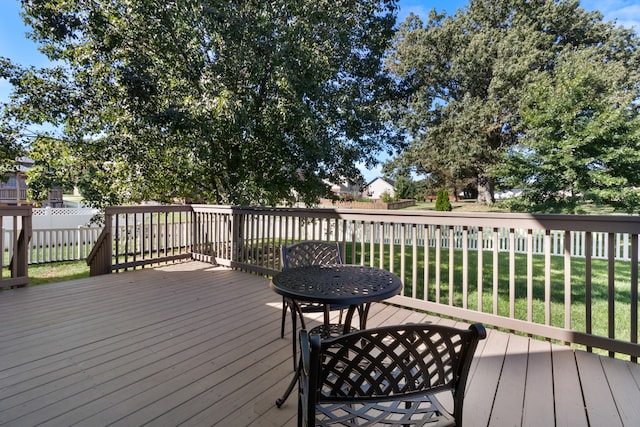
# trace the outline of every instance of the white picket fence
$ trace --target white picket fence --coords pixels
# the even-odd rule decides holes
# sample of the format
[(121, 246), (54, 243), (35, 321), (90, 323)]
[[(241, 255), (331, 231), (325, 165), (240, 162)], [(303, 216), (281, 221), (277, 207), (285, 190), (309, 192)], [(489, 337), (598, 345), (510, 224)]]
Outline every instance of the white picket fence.
[[(102, 227), (77, 227), (73, 228), (34, 229), (30, 243), (29, 264), (36, 264), (64, 261), (85, 260), (102, 231)], [(510, 238), (508, 230), (502, 229), (483, 230), (482, 249), (491, 252), (497, 243), (499, 252), (509, 252)], [(170, 248), (173, 237), (169, 240), (164, 236), (159, 236), (157, 230), (151, 231), (147, 223), (144, 233), (137, 232), (140, 242), (130, 244), (130, 248), (145, 247), (143, 240), (149, 241), (146, 247), (152, 246), (156, 240), (160, 246)], [(440, 247), (447, 250), (450, 246), (453, 234), (453, 248), (462, 249), (462, 227), (454, 227), (453, 233), (447, 228), (440, 229), (441, 238)], [(629, 261), (631, 244), (629, 234), (616, 234), (614, 253), (616, 260)], [(415, 235), (418, 246), (424, 246), (427, 241), (430, 247), (435, 247), (438, 230), (435, 226), (425, 226), (418, 229)], [(593, 233), (593, 241), (592, 258), (606, 259), (608, 251), (608, 240), (605, 233)], [(571, 232), (571, 256), (581, 258), (585, 256), (584, 250), (585, 232)], [(562, 256), (564, 252), (564, 232), (554, 232), (550, 234), (551, 256)], [(372, 237), (377, 244), (380, 230), (372, 232), (367, 229), (371, 224), (364, 224), (364, 229), (355, 230), (356, 240), (368, 242)], [(515, 253), (526, 253), (528, 235), (520, 230), (515, 230)], [(13, 230), (2, 228), (4, 255), (11, 258), (13, 250), (11, 243), (13, 239)], [(532, 234), (534, 254), (544, 254), (544, 232)], [(468, 250), (478, 250), (478, 230), (472, 227), (468, 232)], [(398, 245), (402, 243), (403, 229), (399, 228), (392, 234), (396, 236), (394, 244)], [(404, 239), (406, 244), (411, 245), (414, 234), (404, 229)], [(174, 232), (187, 233), (186, 229)], [(118, 244), (124, 245), (125, 241)], [(390, 233), (384, 233), (387, 237)]]
[[(32, 236), (29, 244), (28, 261), (29, 264), (36, 264), (66, 261), (84, 260), (89, 254), (102, 230), (102, 227), (78, 227), (76, 228), (40, 229), (33, 229)], [(11, 258), (13, 254), (13, 249), (9, 242), (12, 242), (14, 230), (10, 229), (3, 229), (2, 234), (5, 251), (5, 257)]]
[[(492, 251), (497, 243), (498, 252), (510, 252), (510, 240), (509, 229), (500, 228), (496, 229), (483, 230), (482, 237), (482, 248), (486, 251)], [(630, 261), (631, 239), (628, 233), (616, 233), (614, 251), (616, 260), (625, 261)], [(592, 234), (593, 244), (591, 256), (595, 259), (607, 259), (608, 249), (607, 233), (597, 232)], [(584, 258), (586, 245), (586, 232), (571, 232), (571, 257)], [(418, 228), (416, 235), (418, 246), (424, 246), (426, 238), (431, 248), (436, 246), (437, 227), (432, 225)], [(564, 231), (550, 231), (551, 252), (551, 256), (563, 256), (565, 248)], [(533, 230), (531, 236), (533, 243), (533, 254), (538, 255), (544, 255), (545, 230)], [(515, 229), (515, 253), (526, 253), (528, 237), (526, 230)], [(479, 247), (478, 227), (468, 227), (468, 249), (477, 251)], [(463, 238), (462, 227), (456, 226), (453, 230), (453, 247), (457, 249), (463, 249)], [(448, 228), (440, 228), (441, 248), (450, 248), (451, 233)], [(405, 243), (411, 245), (412, 233), (405, 229)], [(395, 236), (403, 236), (401, 224), (395, 224)], [(394, 244), (401, 244), (401, 237), (396, 237)], [(375, 234), (376, 243), (380, 238)], [(365, 230), (364, 235), (370, 234)]]

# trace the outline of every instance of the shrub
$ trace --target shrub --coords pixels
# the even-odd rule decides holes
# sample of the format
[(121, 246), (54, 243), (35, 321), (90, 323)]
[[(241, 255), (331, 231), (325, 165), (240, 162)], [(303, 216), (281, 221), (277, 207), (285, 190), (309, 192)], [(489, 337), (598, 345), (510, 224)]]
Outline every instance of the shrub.
[(437, 194), (437, 196), (435, 208), (436, 211), (451, 211), (452, 209), (451, 202), (450, 204), (448, 192), (445, 190), (439, 190)]

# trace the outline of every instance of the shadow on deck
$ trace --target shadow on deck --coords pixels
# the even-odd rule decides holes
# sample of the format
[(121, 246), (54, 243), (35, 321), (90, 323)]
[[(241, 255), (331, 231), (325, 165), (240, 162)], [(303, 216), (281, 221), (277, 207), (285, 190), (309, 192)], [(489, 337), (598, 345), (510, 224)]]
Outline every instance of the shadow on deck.
[[(0, 292), (0, 425), (120, 426), (156, 425), (295, 426), (297, 403), (294, 393), (280, 410), (274, 404), (293, 374), (289, 330), (284, 340), (279, 337), (281, 298), (268, 288), (269, 279), (193, 261), (162, 267)], [(471, 369), (464, 414), (466, 426), (640, 426), (640, 366), (490, 329), (488, 338), (481, 342)], [(368, 326), (426, 321), (456, 323), (382, 303), (372, 305)]]

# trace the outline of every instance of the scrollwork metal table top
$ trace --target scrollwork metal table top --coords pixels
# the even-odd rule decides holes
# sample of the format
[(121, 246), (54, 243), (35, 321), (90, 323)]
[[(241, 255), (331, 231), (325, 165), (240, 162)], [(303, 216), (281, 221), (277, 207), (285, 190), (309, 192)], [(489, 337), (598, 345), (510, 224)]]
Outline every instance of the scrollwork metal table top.
[(344, 264), (324, 265), (308, 266), (288, 269), (274, 275), (271, 282), (272, 289), (277, 293), (295, 300), (313, 302), (332, 305), (354, 305), (383, 300), (398, 294), (401, 288), (401, 281), (394, 273), (381, 269), (367, 266)]

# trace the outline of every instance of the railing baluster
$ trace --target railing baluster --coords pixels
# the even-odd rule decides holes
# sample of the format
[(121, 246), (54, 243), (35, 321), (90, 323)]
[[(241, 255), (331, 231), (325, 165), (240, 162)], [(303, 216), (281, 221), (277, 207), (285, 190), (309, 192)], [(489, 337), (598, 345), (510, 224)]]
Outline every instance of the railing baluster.
[(533, 289), (533, 274), (534, 276), (533, 267), (533, 230), (529, 229), (527, 231), (527, 319), (529, 322), (533, 322), (533, 300), (534, 296)]
[(412, 228), (412, 298), (417, 298), (418, 284), (418, 256), (417, 233), (417, 225), (413, 223)]
[[(615, 237), (614, 233), (608, 233), (608, 275), (607, 273), (608, 281), (608, 334), (609, 338), (615, 338), (615, 303), (616, 299), (615, 278), (615, 260), (614, 256), (615, 252), (615, 245), (614, 241)], [(615, 354), (613, 351), (609, 351), (609, 356), (613, 358)]]
[(492, 231), (493, 243), (493, 283), (493, 314), (498, 316), (498, 306), (499, 284), (499, 233), (499, 229), (493, 227)]
[(469, 249), (468, 234), (468, 227), (463, 225), (462, 230), (462, 299), (462, 307), (467, 310), (468, 306), (468, 287), (469, 283), (468, 276), (469, 263), (468, 254)]
[(455, 231), (454, 226), (449, 226), (449, 240), (448, 244), (449, 250), (448, 280), (449, 284), (448, 289), (448, 304), (452, 307), (454, 303), (454, 299), (455, 259)]
[(483, 312), (483, 277), (484, 269), (483, 271), (484, 259), (484, 227), (478, 227), (477, 236), (477, 286), (477, 312)]
[[(639, 253), (639, 238), (638, 234), (631, 234), (631, 246), (629, 255), (631, 260), (630, 285), (631, 306), (630, 310), (631, 314), (630, 323), (630, 342), (638, 344), (638, 293), (639, 279), (638, 275)], [(632, 355), (631, 360), (634, 362), (638, 363), (638, 357)]]
[(442, 235), (442, 231), (440, 225), (436, 225), (436, 235), (435, 258), (435, 288), (435, 302), (440, 304), (441, 300), (441, 265)]
[(569, 329), (571, 328), (571, 311), (572, 297), (571, 274), (572, 270), (571, 265), (571, 234), (569, 231), (565, 231), (564, 248), (564, 328)]
[(390, 249), (389, 258), (389, 271), (394, 272), (395, 249), (395, 223), (391, 222), (389, 226), (390, 231), (390, 235), (389, 239), (390, 241), (389, 245)]
[(509, 318), (515, 318), (515, 275), (516, 271), (515, 260), (515, 231), (512, 227), (509, 230)]

